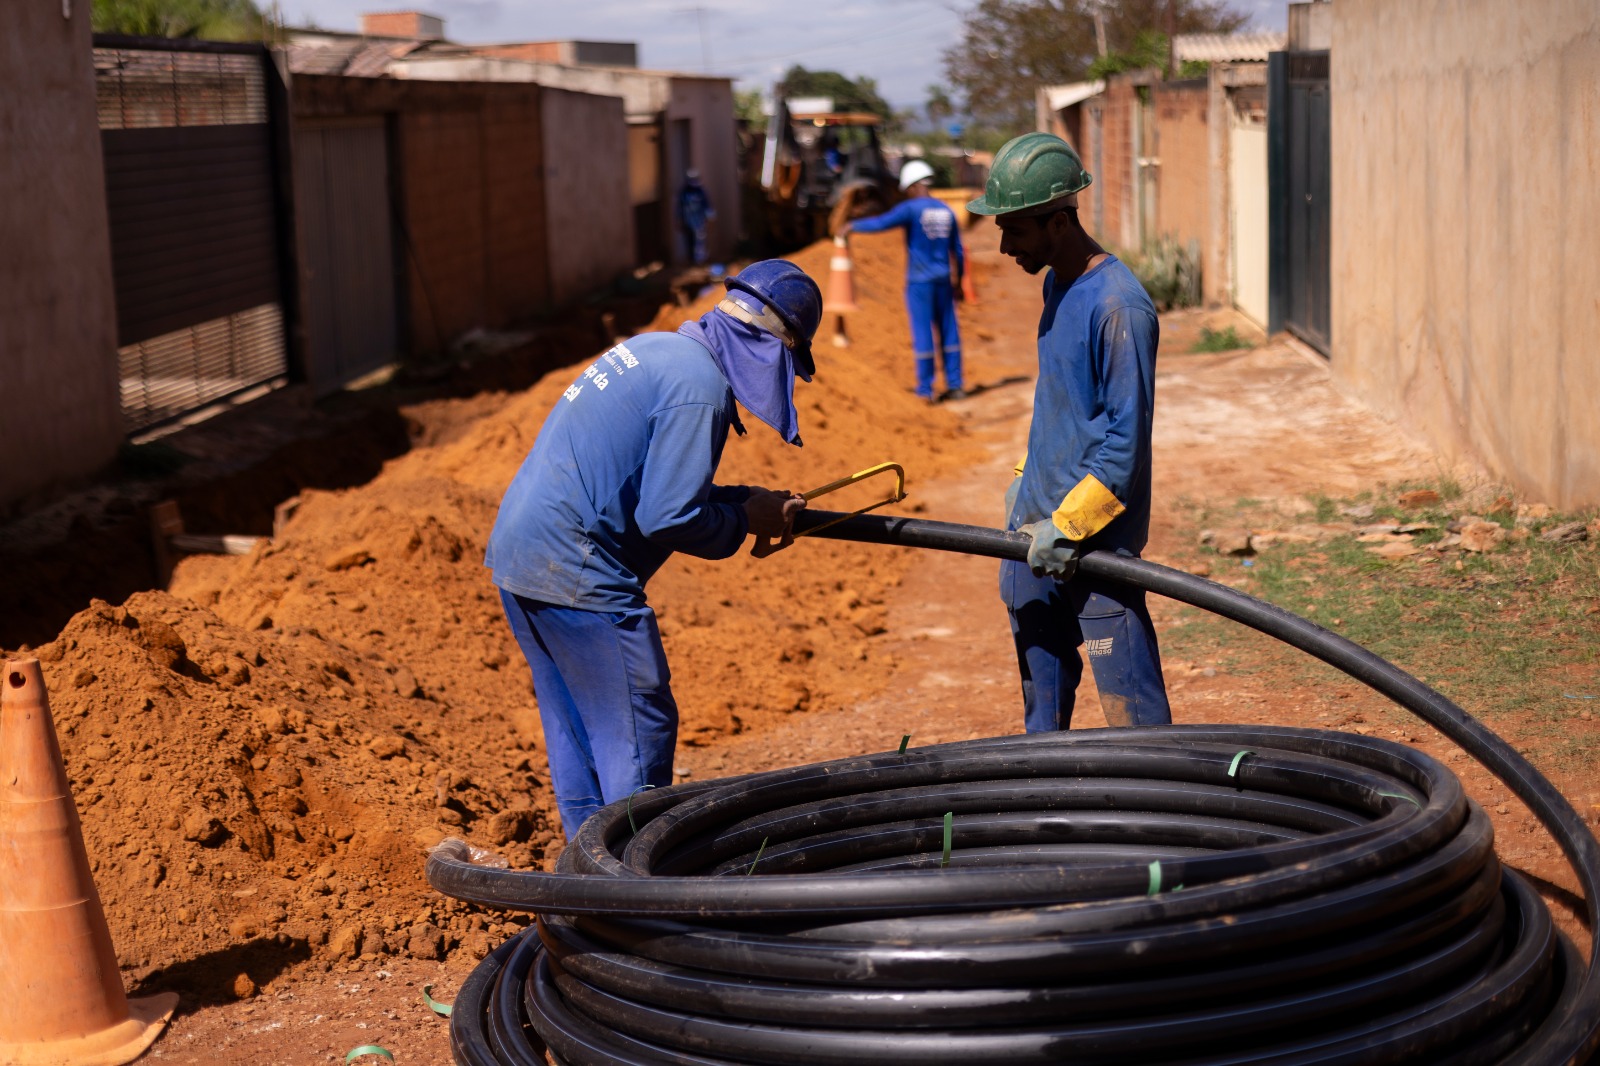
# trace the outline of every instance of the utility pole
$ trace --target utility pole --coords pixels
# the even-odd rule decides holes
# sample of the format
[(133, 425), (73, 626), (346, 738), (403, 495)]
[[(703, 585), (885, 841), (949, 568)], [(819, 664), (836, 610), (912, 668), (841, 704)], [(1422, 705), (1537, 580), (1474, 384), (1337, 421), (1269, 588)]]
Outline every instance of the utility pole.
[(1175, 15), (1176, 0), (1167, 0), (1166, 11), (1166, 32), (1168, 47), (1167, 69), (1166, 74), (1170, 77), (1176, 75), (1177, 66), (1175, 56), (1175, 35), (1177, 26)]
[(706, 7), (698, 5), (693, 7), (674, 9), (675, 13), (686, 14), (693, 13), (696, 17), (700, 36), (702, 56), (702, 72), (709, 74), (711, 69), (709, 46), (705, 21)]
[(1104, 8), (1105, 0), (1091, 0), (1098, 56), (1102, 58), (1106, 57), (1108, 53), (1108, 46), (1106, 33)]

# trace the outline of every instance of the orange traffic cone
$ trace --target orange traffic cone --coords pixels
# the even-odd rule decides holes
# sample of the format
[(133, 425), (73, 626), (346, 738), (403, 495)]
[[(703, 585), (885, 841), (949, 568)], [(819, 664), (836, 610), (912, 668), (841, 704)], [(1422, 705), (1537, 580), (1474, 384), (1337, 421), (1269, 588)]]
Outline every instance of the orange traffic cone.
[(961, 285), (963, 302), (969, 305), (975, 305), (978, 301), (974, 283), (972, 270), (969, 266), (963, 273)]
[(824, 310), (835, 312), (852, 312), (859, 309), (856, 303), (853, 279), (853, 266), (846, 238), (842, 235), (834, 238), (835, 249), (830, 262), (829, 284), (824, 304)]
[(121, 1066), (139, 1057), (161, 1033), (178, 1001), (173, 992), (130, 1001), (124, 991), (107, 922), (90, 871), (78, 816), (70, 791), (37, 659), (8, 660), (0, 677), (0, 1005), (0, 1063), (26, 1066)]

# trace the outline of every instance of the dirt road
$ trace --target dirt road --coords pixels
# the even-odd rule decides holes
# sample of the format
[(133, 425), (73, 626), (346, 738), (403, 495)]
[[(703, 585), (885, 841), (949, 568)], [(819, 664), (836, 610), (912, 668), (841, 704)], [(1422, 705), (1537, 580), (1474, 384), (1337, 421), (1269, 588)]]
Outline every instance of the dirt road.
[[(171, 589), (81, 613), (56, 640), (40, 649), (113, 928), (130, 981), (142, 988), (178, 987), (186, 1005), (151, 1057), (180, 1063), (336, 1061), (357, 1044), (382, 1044), (403, 1064), (448, 1061), (444, 1026), (420, 1001), (424, 984), (448, 1000), (482, 951), (514, 927), (440, 902), (419, 879), (423, 845), (458, 832), (527, 866), (550, 862), (557, 851), (534, 704), (479, 561), (496, 502), (546, 410), (592, 353), (572, 352), (575, 363), (527, 391), (421, 405), (404, 411), (418, 445), (355, 490), (308, 494), (280, 539), (241, 561), (194, 559), (181, 566)], [(766, 562), (673, 560), (652, 585), (684, 715), (679, 775), (703, 778), (863, 752), (1020, 730), (1020, 693), (993, 562), (805, 540)], [(853, 320), (851, 349), (821, 348), (819, 381), (800, 393), (804, 450), (786, 448), (761, 426), (728, 447), (723, 480), (803, 488), (888, 458), (907, 466), (912, 496), (903, 507), (925, 517), (992, 525), (1030, 418), (1039, 283), (999, 257), (992, 227), (970, 234), (981, 300), (963, 311), (972, 397), (930, 409), (909, 396), (911, 369), (898, 293), (902, 254), (893, 238), (860, 243), (857, 273), (864, 309)], [(1340, 395), (1319, 363), (1283, 345), (1206, 356), (1187, 352), (1205, 315), (1167, 316), (1157, 380), (1156, 511), (1149, 558), (1193, 565), (1193, 504), (1269, 498), (1294, 514), (1311, 493), (1339, 494), (1436, 473), (1433, 459)], [(1294, 672), (1233, 678), (1211, 661), (1165, 661), (1176, 720), (1338, 724), (1350, 697)], [(1088, 682), (1074, 726), (1104, 724)], [(816, 247), (797, 258), (820, 276), (828, 250)], [(1158, 630), (1176, 624), (1172, 607), (1155, 605)]]
[[(1208, 500), (1223, 506), (1240, 497), (1279, 498), (1291, 513), (1311, 494), (1346, 494), (1437, 472), (1437, 461), (1398, 429), (1340, 394), (1319, 359), (1285, 343), (1211, 355), (1188, 352), (1203, 325), (1233, 324), (1248, 334), (1248, 324), (1226, 313), (1176, 312), (1165, 316), (1158, 364), (1153, 522), (1147, 559), (1179, 565), (1193, 553), (1192, 504)], [(883, 691), (850, 707), (816, 709), (756, 734), (732, 737), (712, 749), (688, 751), (683, 761), (698, 777), (891, 748), (908, 732), (917, 745), (1021, 731), (1022, 710), (1016, 667), (994, 562), (929, 551), (917, 555), (888, 605), (888, 623), (880, 657), (886, 671)], [(981, 458), (944, 476), (918, 482), (916, 456), (895, 454), (913, 473), (911, 501), (923, 517), (992, 526), (1000, 523), (1012, 465), (1025, 449), (1036, 364), (1032, 337), (1039, 312), (1038, 283), (998, 253), (994, 230), (979, 227), (972, 235), (970, 253), (985, 281), (978, 305), (966, 308), (963, 320), (974, 396), (951, 406)], [(1233, 685), (1210, 666), (1167, 659), (1164, 668), (1177, 722), (1240, 721), (1215, 705)], [(1073, 726), (1105, 726), (1092, 680), (1086, 673)], [(1291, 691), (1273, 700), (1267, 719), (1299, 721)], [(828, 549), (802, 541), (795, 549), (796, 564)], [(1153, 601), (1158, 627), (1172, 613), (1172, 605)], [(1265, 700), (1260, 694), (1240, 694), (1238, 705)]]

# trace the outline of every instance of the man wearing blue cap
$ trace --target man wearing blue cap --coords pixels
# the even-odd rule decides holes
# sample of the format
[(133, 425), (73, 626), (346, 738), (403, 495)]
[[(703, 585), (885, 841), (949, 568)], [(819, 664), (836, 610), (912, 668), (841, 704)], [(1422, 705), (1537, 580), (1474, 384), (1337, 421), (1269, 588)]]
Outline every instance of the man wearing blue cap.
[(674, 551), (715, 560), (733, 555), (748, 534), (787, 540), (804, 497), (763, 488), (714, 485), (713, 480), (730, 428), (744, 434), (735, 400), (797, 447), (801, 443), (793, 394), (796, 375), (809, 381), (815, 370), (810, 348), (823, 308), (817, 284), (792, 262), (768, 259), (726, 280), (727, 295), (716, 308), (673, 333), (646, 333), (618, 344), (584, 369), (548, 414), (533, 447), (504, 495), (485, 555), (511, 628), (531, 668), (557, 804), (569, 840), (589, 814), (644, 787), (670, 785), (678, 718), (660, 634), (643, 586)]

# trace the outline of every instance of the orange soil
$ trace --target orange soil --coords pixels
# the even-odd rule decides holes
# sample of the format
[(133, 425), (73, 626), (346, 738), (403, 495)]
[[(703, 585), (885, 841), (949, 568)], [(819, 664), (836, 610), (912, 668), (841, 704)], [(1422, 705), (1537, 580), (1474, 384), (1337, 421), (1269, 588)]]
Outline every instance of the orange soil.
[[(421, 878), (425, 846), (459, 834), (524, 866), (550, 861), (559, 846), (530, 681), (480, 559), (500, 496), (575, 369), (565, 369), (520, 394), (435, 402), (411, 412), (432, 442), (389, 462), (371, 483), (349, 491), (308, 491), (280, 536), (243, 558), (191, 557), (180, 564), (168, 592), (139, 592), (117, 609), (97, 601), (39, 649), (115, 942), (135, 979), (205, 958), (220, 972), (193, 977), (228, 982), (254, 951), (326, 966), (341, 958), (401, 954), (432, 959), (463, 943), (476, 954), (503, 928), (437, 897)], [(672, 667), (684, 742), (696, 746), (798, 711), (845, 707), (875, 690), (885, 596), (908, 566), (904, 557), (861, 546), (829, 545), (830, 567), (802, 568), (799, 552), (713, 563), (677, 557), (651, 585)], [(818, 380), (798, 387), (805, 448), (789, 447), (757, 420), (727, 447), (719, 481), (804, 490), (884, 459), (914, 459), (914, 474), (933, 475), (978, 460), (955, 415), (912, 397), (908, 335), (899, 298), (904, 256), (897, 239), (859, 240), (855, 275), (865, 309), (850, 316), (851, 347), (818, 346)], [(664, 307), (655, 327), (669, 329), (712, 306), (711, 293), (684, 311)], [(831, 247), (822, 244), (794, 258), (824, 282)]]

